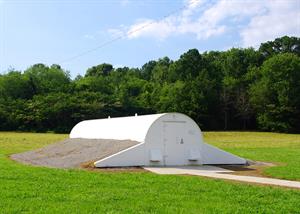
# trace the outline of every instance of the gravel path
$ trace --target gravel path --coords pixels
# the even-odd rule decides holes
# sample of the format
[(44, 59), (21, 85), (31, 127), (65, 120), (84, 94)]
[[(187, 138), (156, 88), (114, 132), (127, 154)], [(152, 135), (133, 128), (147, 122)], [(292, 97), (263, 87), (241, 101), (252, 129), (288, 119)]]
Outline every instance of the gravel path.
[(96, 139), (83, 139), (76, 138), (72, 139), (67, 139), (61, 142), (53, 144), (37, 150), (16, 154), (9, 156), (14, 160), (27, 164), (43, 166), (59, 168), (75, 168), (86, 162), (99, 160), (118, 152), (135, 145), (139, 143), (139, 142), (128, 140), (118, 140)]

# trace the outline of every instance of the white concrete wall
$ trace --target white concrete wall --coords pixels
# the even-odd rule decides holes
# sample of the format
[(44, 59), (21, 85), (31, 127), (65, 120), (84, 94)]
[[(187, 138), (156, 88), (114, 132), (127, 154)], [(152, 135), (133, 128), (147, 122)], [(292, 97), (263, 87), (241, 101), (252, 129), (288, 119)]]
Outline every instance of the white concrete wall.
[(205, 164), (211, 165), (222, 164), (245, 164), (247, 163), (246, 160), (230, 153), (220, 149), (208, 144), (204, 143), (202, 147), (201, 153), (202, 159), (202, 163)]
[[(202, 164), (201, 157), (193, 161), (189, 161), (190, 151), (197, 151), (200, 155), (201, 147), (203, 143), (203, 137), (201, 131), (196, 123), (190, 118), (182, 114), (174, 113), (164, 115), (155, 121), (148, 131), (145, 142), (146, 143), (145, 148), (148, 152), (146, 152), (146, 165), (153, 166), (160, 166), (167, 165), (171, 166), (179, 165)], [(159, 149), (162, 153), (164, 157), (161, 162), (152, 162), (150, 159), (150, 155), (151, 149)], [(180, 143), (182, 139), (183, 143)]]
[(145, 143), (140, 143), (142, 144), (139, 144), (119, 152), (108, 157), (95, 162), (93, 164), (97, 167), (116, 167), (135, 166), (142, 166), (146, 165), (145, 162)]

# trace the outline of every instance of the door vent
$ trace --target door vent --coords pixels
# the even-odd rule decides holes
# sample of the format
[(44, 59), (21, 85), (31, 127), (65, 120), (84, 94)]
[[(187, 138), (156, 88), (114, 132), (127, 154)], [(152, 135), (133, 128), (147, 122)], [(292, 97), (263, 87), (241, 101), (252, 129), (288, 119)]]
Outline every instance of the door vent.
[(188, 160), (191, 161), (198, 161), (200, 158), (200, 153), (198, 149), (190, 149), (189, 151), (189, 155)]
[(151, 149), (150, 152), (150, 161), (153, 162), (158, 162), (162, 161), (162, 154), (160, 149)]

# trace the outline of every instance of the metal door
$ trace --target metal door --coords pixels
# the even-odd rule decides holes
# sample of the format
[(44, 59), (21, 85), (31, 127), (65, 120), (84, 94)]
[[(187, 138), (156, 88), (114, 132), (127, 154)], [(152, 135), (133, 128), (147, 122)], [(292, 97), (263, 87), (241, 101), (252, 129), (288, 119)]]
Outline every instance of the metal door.
[(164, 165), (174, 166), (177, 165), (184, 165), (185, 163), (185, 156), (184, 152), (186, 136), (185, 133), (185, 121), (164, 121), (163, 130), (164, 151), (163, 154)]

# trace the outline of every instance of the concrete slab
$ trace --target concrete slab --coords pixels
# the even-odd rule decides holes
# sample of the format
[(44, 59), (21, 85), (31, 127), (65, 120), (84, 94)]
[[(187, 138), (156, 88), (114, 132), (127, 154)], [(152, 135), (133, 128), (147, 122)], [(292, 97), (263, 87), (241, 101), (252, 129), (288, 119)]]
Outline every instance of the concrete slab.
[(245, 176), (229, 174), (227, 174), (233, 172), (233, 171), (213, 166), (187, 166), (185, 167), (144, 167), (144, 169), (159, 174), (185, 174), (194, 175), (213, 178), (220, 179), (232, 180), (244, 182), (261, 184), (268, 185), (272, 185), (292, 188), (296, 188), (300, 189), (300, 182), (296, 181), (285, 180), (279, 179), (261, 177), (249, 176)]
[(296, 181), (284, 180), (280, 179), (268, 178), (263, 177), (247, 176), (234, 175), (230, 174), (213, 173), (209, 174), (207, 173), (202, 173), (200, 176), (215, 178), (220, 179), (234, 180), (239, 181), (253, 183), (268, 185), (272, 185), (285, 187), (296, 188), (300, 189), (300, 182)]

